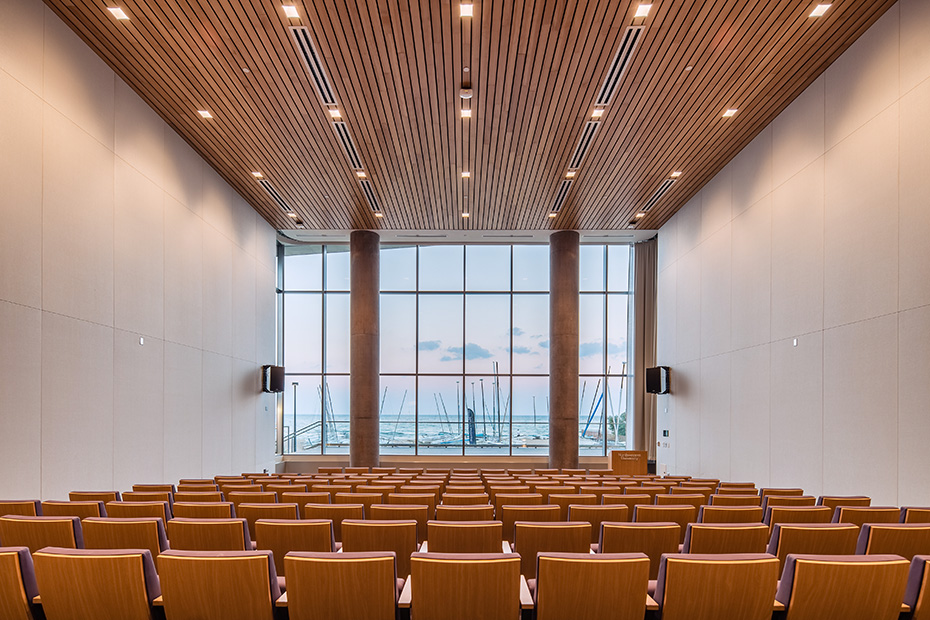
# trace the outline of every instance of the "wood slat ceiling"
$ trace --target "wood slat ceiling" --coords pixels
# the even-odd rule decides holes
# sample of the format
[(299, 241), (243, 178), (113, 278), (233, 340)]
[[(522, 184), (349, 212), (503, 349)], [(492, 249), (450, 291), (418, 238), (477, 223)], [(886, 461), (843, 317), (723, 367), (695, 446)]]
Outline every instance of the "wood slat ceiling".
[[(459, 17), (459, 2), (444, 0), (294, 0), (300, 19), (287, 19), (280, 0), (49, 0), (45, 2), (277, 229), (296, 227), (251, 174), (259, 170), (309, 229), (543, 230), (560, 228), (623, 230), (674, 169), (684, 174), (637, 224), (637, 229), (659, 228), (884, 12), (895, 0), (837, 0), (823, 18), (807, 17), (816, 3), (798, 0), (655, 1), (647, 18), (633, 18), (639, 2), (608, 0), (489, 0), (474, 3), (474, 17)], [(375, 218), (289, 32), (292, 26), (308, 27), (384, 216)], [(646, 27), (557, 217), (547, 217), (595, 100), (626, 29), (633, 24)], [(462, 87), (473, 88), (471, 119), (460, 118)], [(119, 5), (131, 19), (119, 22), (105, 9)], [(731, 120), (720, 116), (727, 107), (740, 109)], [(196, 111), (206, 109), (215, 117), (204, 120)]]

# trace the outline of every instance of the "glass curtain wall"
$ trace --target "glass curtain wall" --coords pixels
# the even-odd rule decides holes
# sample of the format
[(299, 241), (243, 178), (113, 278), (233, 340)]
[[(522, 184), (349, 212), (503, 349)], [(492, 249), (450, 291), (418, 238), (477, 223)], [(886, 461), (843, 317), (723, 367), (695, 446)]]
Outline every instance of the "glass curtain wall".
[[(547, 245), (383, 245), (381, 249), (381, 391), (381, 454), (514, 455), (548, 452), (549, 379), (549, 251)], [(283, 359), (287, 374), (284, 402), (283, 453), (346, 454), (349, 446), (349, 254), (347, 246), (285, 246), (283, 261), (283, 285), (279, 300), (283, 305)], [(581, 247), (579, 428), (580, 455), (604, 455), (607, 450), (626, 446), (629, 370), (630, 245), (585, 245)]]

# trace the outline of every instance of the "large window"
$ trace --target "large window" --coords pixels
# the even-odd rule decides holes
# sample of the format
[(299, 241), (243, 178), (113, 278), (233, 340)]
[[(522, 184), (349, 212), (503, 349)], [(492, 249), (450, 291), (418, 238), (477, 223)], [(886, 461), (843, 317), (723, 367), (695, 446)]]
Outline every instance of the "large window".
[[(545, 245), (383, 245), (381, 249), (380, 441), (382, 454), (513, 455), (548, 452), (549, 388), (549, 248)], [(284, 396), (283, 453), (346, 454), (349, 448), (349, 252), (347, 246), (285, 246), (283, 261), (282, 324), (283, 359), (288, 379)], [(625, 447), (628, 392), (630, 246), (583, 245), (581, 249), (579, 427), (580, 454), (604, 455), (609, 448)]]

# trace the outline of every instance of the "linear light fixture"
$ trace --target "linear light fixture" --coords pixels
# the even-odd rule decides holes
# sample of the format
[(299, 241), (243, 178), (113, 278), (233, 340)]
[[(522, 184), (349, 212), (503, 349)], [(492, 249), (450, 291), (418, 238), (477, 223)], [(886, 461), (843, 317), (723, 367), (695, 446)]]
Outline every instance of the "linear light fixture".
[(118, 7), (108, 7), (107, 10), (118, 20), (129, 20), (129, 16), (125, 13), (123, 9)]
[(818, 4), (812, 11), (809, 15), (809, 17), (819, 17), (823, 16), (832, 5), (830, 4)]
[(282, 8), (287, 18), (292, 19), (299, 19), (300, 17), (297, 7), (294, 5), (283, 5)]
[(365, 172), (361, 170), (357, 170), (359, 171), (356, 171), (356, 176), (361, 179), (363, 179), (367, 176)]

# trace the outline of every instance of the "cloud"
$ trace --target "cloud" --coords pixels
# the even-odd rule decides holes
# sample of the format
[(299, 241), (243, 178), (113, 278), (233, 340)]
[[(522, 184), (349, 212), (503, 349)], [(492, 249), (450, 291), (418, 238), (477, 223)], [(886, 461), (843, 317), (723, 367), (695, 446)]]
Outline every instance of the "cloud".
[(518, 346), (513, 348), (513, 353), (520, 354), (529, 354), (533, 352), (527, 347), (522, 346)]
[(580, 357), (586, 357), (602, 353), (603, 349), (603, 344), (599, 342), (588, 342), (584, 343), (581, 343), (579, 347), (579, 353)]
[(431, 351), (438, 350), (440, 346), (440, 341), (436, 340), (430, 341), (420, 341), (418, 344), (418, 350), (423, 351)]
[(539, 345), (540, 347), (548, 349), (549, 347), (549, 340), (546, 340), (539, 343)]
[[(483, 359), (487, 359), (493, 357), (492, 353), (486, 349), (474, 343), (467, 343), (464, 348), (464, 355), (466, 360)], [(446, 349), (447, 355), (442, 356), (441, 361), (454, 361), (461, 360), (463, 355), (463, 347), (450, 347)]]
[(512, 334), (515, 336), (520, 336), (524, 334), (525, 332), (521, 328), (515, 327), (512, 330)]

